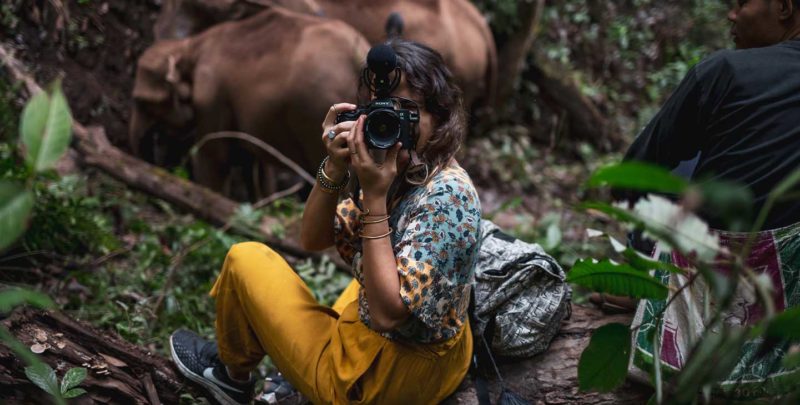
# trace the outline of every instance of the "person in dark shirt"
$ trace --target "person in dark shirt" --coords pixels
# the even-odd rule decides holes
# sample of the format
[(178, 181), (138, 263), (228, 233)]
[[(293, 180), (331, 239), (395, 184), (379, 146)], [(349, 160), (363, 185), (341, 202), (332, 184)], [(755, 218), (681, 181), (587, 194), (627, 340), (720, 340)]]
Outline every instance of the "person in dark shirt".
[[(732, 24), (731, 33), (738, 49), (718, 52), (708, 57), (692, 69), (658, 114), (638, 137), (626, 155), (626, 159), (655, 163), (673, 169), (681, 162), (699, 156), (692, 177), (701, 182), (706, 179), (737, 182), (748, 187), (753, 194), (755, 213), (762, 209), (771, 191), (800, 167), (800, 0), (738, 0), (728, 17)], [(666, 253), (658, 244), (649, 254), (660, 261), (672, 263), (689, 270), (685, 275), (655, 269), (653, 275), (670, 286), (670, 293), (665, 298), (648, 298), (640, 301), (632, 322), (631, 375), (651, 380), (655, 364), (661, 364), (663, 372), (686, 377), (697, 362), (694, 350), (704, 339), (730, 339), (727, 330), (752, 331), (771, 319), (767, 304), (777, 314), (799, 308), (800, 262), (800, 198), (778, 202), (757, 232), (738, 232), (712, 213), (700, 211), (700, 215), (708, 220), (725, 251), (720, 251), (708, 268), (717, 276), (713, 280), (707, 275), (693, 277), (692, 260), (677, 252)], [(766, 402), (781, 398), (796, 398), (800, 381), (800, 367), (784, 362), (792, 342), (771, 337), (753, 337), (734, 349), (725, 349), (730, 357), (729, 366), (716, 362), (714, 383), (708, 385), (708, 397), (731, 402)], [(734, 277), (766, 280), (768, 297), (756, 298), (747, 283), (733, 281)], [(705, 309), (712, 308), (721, 319), (713, 322)], [(715, 285), (724, 285), (724, 296), (722, 300)], [(747, 266), (748, 272), (739, 274), (737, 266)], [(726, 276), (732, 282), (717, 284)], [(789, 194), (796, 194), (800, 187), (795, 187)], [(699, 397), (699, 392), (688, 394)]]
[[(762, 208), (771, 190), (792, 172), (800, 167), (800, 0), (738, 0), (727, 17), (732, 23), (731, 34), (738, 50), (717, 51), (692, 68), (659, 112), (639, 135), (625, 155), (625, 160), (636, 160), (675, 169), (681, 162), (696, 159), (696, 166), (691, 176), (695, 179), (733, 181), (747, 186), (754, 195), (754, 213)], [(800, 222), (800, 199), (779, 202), (771, 211), (762, 229), (775, 229)], [(706, 217), (714, 228), (722, 225), (711, 214)]]
[[(738, 50), (725, 50), (714, 53), (692, 68), (658, 113), (638, 136), (627, 152), (624, 159), (656, 164), (698, 180), (715, 180), (732, 181), (747, 186), (754, 196), (753, 213), (759, 212), (773, 188), (800, 166), (800, 0), (737, 0), (727, 17), (732, 24), (731, 34)], [(762, 229), (776, 229), (800, 223), (800, 198), (778, 202), (771, 210)], [(636, 300), (596, 293), (589, 300), (608, 312), (628, 312), (635, 308)], [(649, 255), (655, 245), (636, 232), (629, 235), (629, 243), (636, 249)], [(726, 223), (711, 212), (700, 212), (713, 228), (726, 230)], [(617, 198), (633, 197), (621, 190), (614, 190)]]

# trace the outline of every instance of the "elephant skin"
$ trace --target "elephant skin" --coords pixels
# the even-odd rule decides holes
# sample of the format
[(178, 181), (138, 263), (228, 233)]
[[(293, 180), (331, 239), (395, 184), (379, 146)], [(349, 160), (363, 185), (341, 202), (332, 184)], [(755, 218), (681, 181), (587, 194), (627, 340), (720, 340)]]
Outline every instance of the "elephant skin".
[(346, 22), (357, 30), (373, 45), (386, 41), (385, 25), (391, 13), (396, 12), (401, 16), (404, 27), (402, 34), (404, 38), (425, 44), (438, 51), (446, 61), (464, 92), (465, 106), (494, 106), (497, 75), (497, 53), (493, 37), (487, 23), (477, 8), (468, 0), (166, 0), (154, 29), (157, 38), (177, 38), (201, 31), (219, 22), (241, 18), (269, 4), (276, 4), (310, 14), (323, 15)]
[[(139, 57), (133, 93), (134, 104), (129, 131), (130, 146), (134, 153), (148, 155), (142, 146), (152, 144), (153, 129), (157, 127), (160, 138), (174, 139), (181, 134), (192, 133), (194, 138), (188, 144), (196, 143), (203, 135), (223, 131), (236, 131), (250, 134), (272, 146), (312, 174), (324, 155), (320, 125), (329, 107), (336, 102), (354, 102), (360, 70), (369, 46), (364, 37), (344, 22), (293, 12), (280, 7), (267, 7), (247, 19), (219, 24), (195, 36), (179, 39), (158, 41)], [(237, 164), (246, 167), (247, 156), (257, 156), (256, 163), (270, 163), (270, 156), (245, 141), (210, 141), (191, 156), (192, 174), (195, 181), (212, 189), (241, 198), (225, 186)]]

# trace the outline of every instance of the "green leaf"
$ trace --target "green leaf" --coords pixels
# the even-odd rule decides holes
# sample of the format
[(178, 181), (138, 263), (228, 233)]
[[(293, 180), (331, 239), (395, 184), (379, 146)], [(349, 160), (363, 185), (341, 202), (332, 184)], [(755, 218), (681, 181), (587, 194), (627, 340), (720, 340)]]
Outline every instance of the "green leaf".
[(582, 259), (578, 261), (567, 274), (567, 281), (596, 291), (637, 298), (666, 299), (668, 291), (667, 287), (658, 280), (644, 272), (625, 264), (616, 264), (607, 259), (597, 262), (593, 260)]
[(0, 182), (0, 250), (4, 249), (9, 246), (23, 233), (27, 226), (28, 219), (33, 207), (33, 194), (29, 191), (15, 184), (7, 182)]
[(87, 374), (87, 369), (82, 367), (78, 367), (69, 369), (64, 376), (61, 383), (61, 392), (64, 394), (71, 389), (79, 385), (86, 378)]
[(683, 274), (687, 271), (679, 267), (669, 263), (653, 260), (630, 248), (627, 248), (621, 253), (627, 260), (630, 265), (634, 268), (641, 271), (662, 270), (672, 273)]
[(768, 324), (765, 335), (769, 337), (795, 341), (800, 340), (800, 307), (793, 307), (775, 316)]
[(64, 398), (69, 399), (77, 397), (86, 393), (88, 392), (82, 388), (75, 388), (68, 391), (63, 394)]
[(685, 270), (670, 263), (661, 262), (644, 255), (637, 251), (624, 245), (611, 235), (606, 235), (615, 251), (627, 259), (629, 265), (638, 270), (648, 272), (652, 270), (662, 270), (673, 273), (684, 274)]
[(578, 372), (579, 386), (582, 391), (592, 390), (607, 392), (619, 387), (625, 380), (631, 347), (630, 330), (627, 326), (617, 323), (610, 323), (599, 328), (594, 332), (588, 346), (581, 355), (578, 366)]
[(60, 392), (58, 386), (57, 378), (54, 370), (46, 363), (40, 363), (25, 368), (25, 373), (29, 380), (46, 392), (56, 397), (60, 397)]
[(549, 225), (546, 231), (546, 248), (548, 251), (556, 248), (561, 243), (562, 239), (562, 234), (558, 224), (554, 223)]
[(604, 213), (621, 222), (630, 224), (640, 228), (644, 226), (643, 221), (630, 212), (625, 209), (605, 203), (595, 202), (588, 202), (578, 205), (578, 208), (584, 210), (595, 210)]
[(42, 91), (32, 97), (24, 108), (21, 118), (20, 127), (20, 140), (24, 148), (26, 161), (30, 167), (34, 167), (35, 158), (41, 146), (41, 136), (45, 131), (50, 105), (50, 99), (47, 93)]
[(8, 290), (0, 291), (0, 313), (9, 312), (16, 307), (23, 304), (30, 304), (43, 309), (54, 307), (54, 304), (48, 296), (37, 292), (20, 289), (10, 289)]
[(645, 191), (650, 191), (679, 194), (685, 190), (688, 184), (685, 180), (672, 174), (667, 170), (663, 168), (639, 162), (626, 162), (608, 166), (601, 168), (594, 172), (587, 182), (587, 186), (592, 187), (608, 186), (612, 187)]
[(69, 145), (72, 133), (72, 119), (67, 102), (61, 89), (60, 80), (52, 85), (52, 95), (42, 92), (33, 97), (26, 106), (23, 112), (20, 127), (21, 141), (25, 149), (25, 156), (28, 166), (38, 172), (52, 167), (66, 151)]

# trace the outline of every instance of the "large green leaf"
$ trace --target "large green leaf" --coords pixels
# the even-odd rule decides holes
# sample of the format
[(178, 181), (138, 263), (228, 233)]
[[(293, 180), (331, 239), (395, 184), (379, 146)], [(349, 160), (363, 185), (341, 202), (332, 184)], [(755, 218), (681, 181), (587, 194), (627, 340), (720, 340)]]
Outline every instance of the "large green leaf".
[(24, 371), (29, 380), (46, 392), (55, 397), (61, 397), (55, 372), (50, 366), (45, 363), (39, 363), (25, 368)]
[(587, 182), (587, 186), (592, 187), (607, 186), (619, 188), (679, 194), (685, 190), (688, 184), (685, 180), (672, 174), (667, 170), (663, 168), (638, 162), (626, 162), (608, 166), (601, 168), (594, 172)]
[(34, 198), (31, 192), (15, 184), (7, 182), (0, 182), (0, 251), (13, 243), (23, 232), (26, 229), (28, 218), (33, 207)]
[(79, 385), (87, 376), (87, 369), (82, 367), (75, 367), (67, 371), (62, 380), (60, 389), (62, 394), (65, 394), (73, 388)]
[(613, 390), (621, 385), (625, 379), (631, 347), (630, 330), (627, 326), (617, 323), (610, 323), (599, 328), (594, 332), (588, 346), (581, 355), (578, 366), (578, 372), (579, 386), (581, 391), (594, 390), (604, 392)]
[(30, 304), (44, 309), (52, 307), (54, 305), (51, 299), (46, 295), (32, 291), (20, 289), (10, 289), (8, 290), (0, 291), (0, 313), (9, 312), (15, 307), (24, 304)]
[(576, 284), (584, 286), (592, 290), (636, 298), (665, 299), (669, 289), (659, 281), (645, 272), (636, 269), (626, 264), (616, 264), (607, 259), (598, 262), (593, 260), (582, 259), (577, 262), (567, 274), (567, 281)]
[(52, 95), (42, 92), (33, 97), (26, 106), (23, 112), (20, 125), (21, 141), (25, 149), (25, 158), (28, 165), (35, 171), (39, 171), (51, 168), (66, 151), (69, 145), (72, 133), (72, 120), (67, 102), (61, 89), (60, 81), (53, 85)]

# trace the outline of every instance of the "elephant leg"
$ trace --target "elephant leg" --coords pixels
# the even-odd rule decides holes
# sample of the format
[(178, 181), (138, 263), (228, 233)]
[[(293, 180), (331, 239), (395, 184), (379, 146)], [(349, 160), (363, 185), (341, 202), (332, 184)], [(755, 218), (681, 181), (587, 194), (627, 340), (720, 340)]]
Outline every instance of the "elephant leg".
[(225, 184), (231, 172), (230, 161), (230, 141), (224, 140), (214, 140), (205, 145), (192, 156), (192, 173), (194, 181), (210, 189), (224, 194), (229, 196), (231, 194), (225, 192)]
[(265, 161), (256, 161), (252, 167), (252, 179), (251, 183), (254, 188), (254, 200), (258, 201), (272, 195), (278, 191), (275, 179), (275, 166)]

